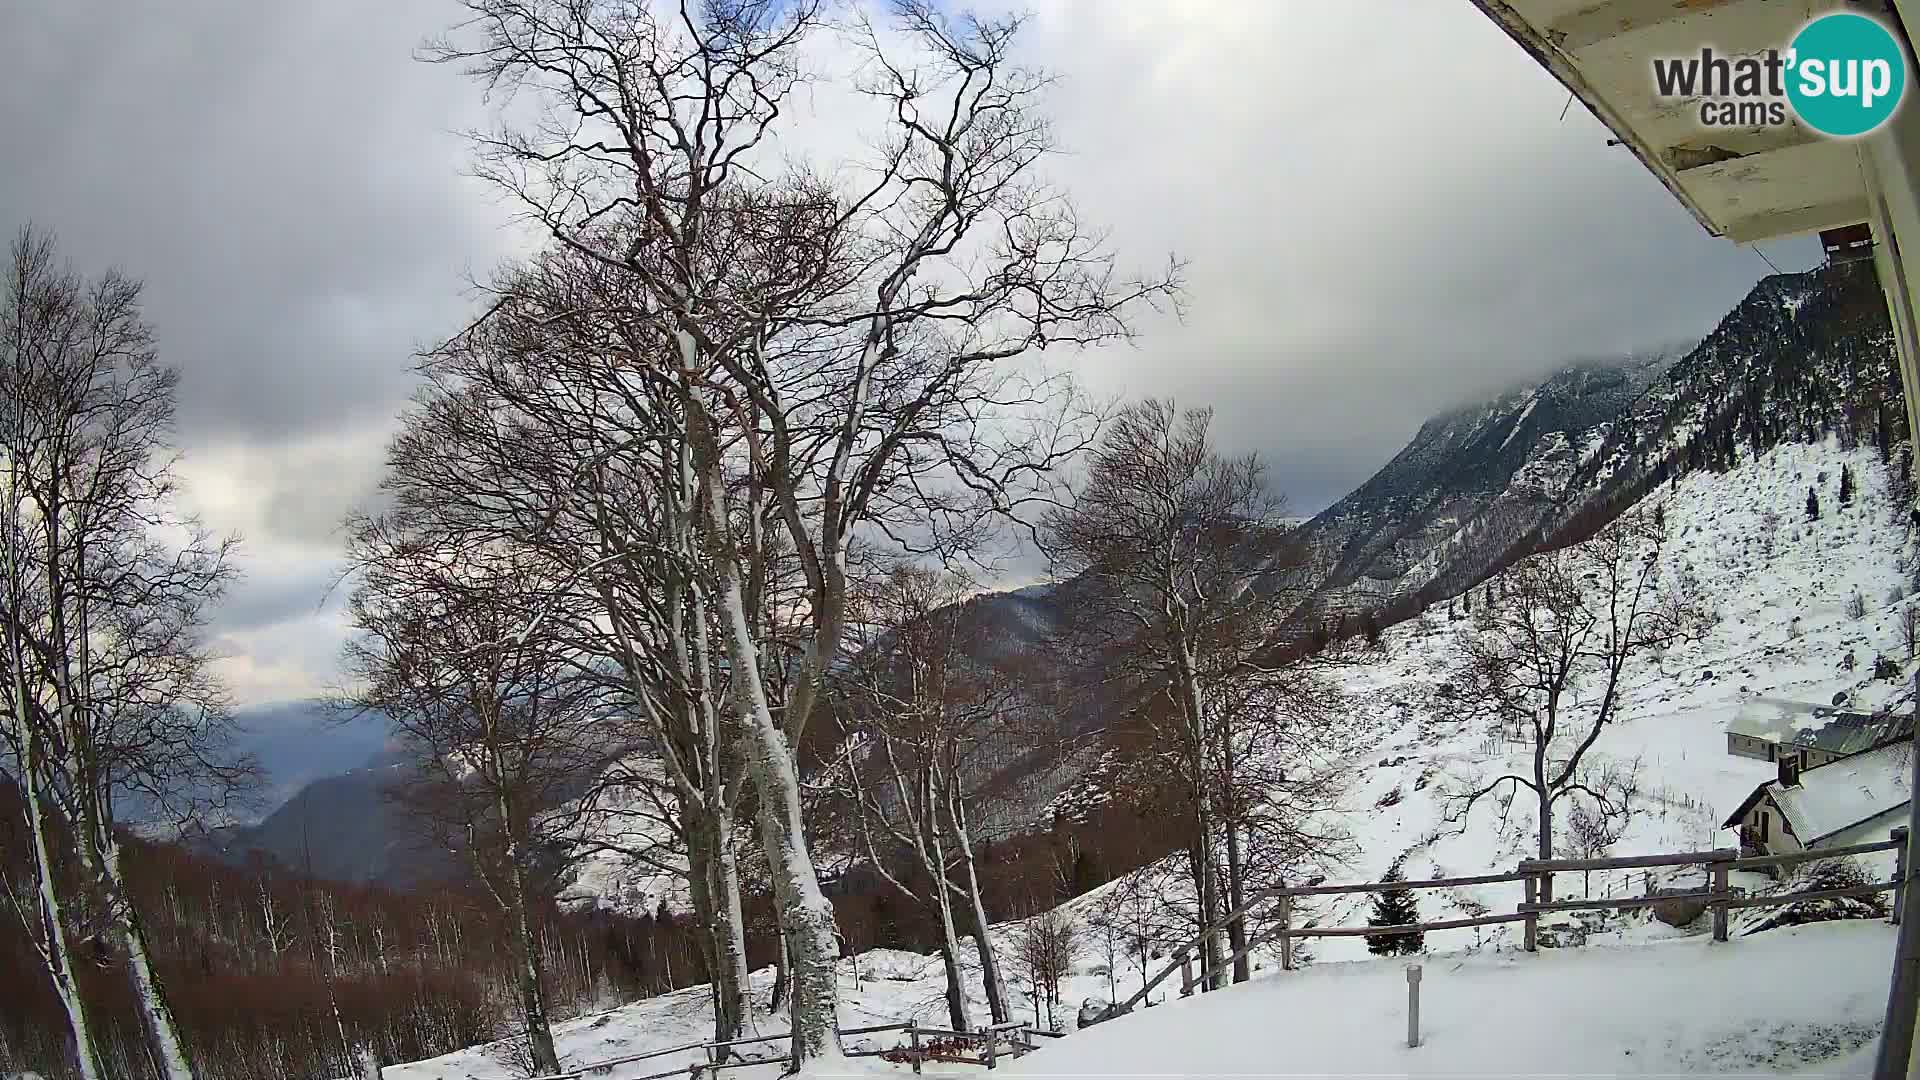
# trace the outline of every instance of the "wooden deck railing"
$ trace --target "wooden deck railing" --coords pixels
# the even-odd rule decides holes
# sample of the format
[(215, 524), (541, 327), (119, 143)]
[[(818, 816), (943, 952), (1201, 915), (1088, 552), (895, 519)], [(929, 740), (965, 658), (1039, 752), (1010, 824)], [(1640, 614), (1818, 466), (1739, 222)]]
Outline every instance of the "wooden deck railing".
[[(906, 1037), (902, 1045), (877, 1049), (843, 1051), (844, 1057), (878, 1057), (898, 1054), (919, 1074), (925, 1061), (978, 1064), (994, 1070), (1000, 1060), (1024, 1055), (1036, 1048), (1035, 1037), (1061, 1038), (1062, 1033), (1036, 1029), (1027, 1021), (1009, 1021), (970, 1032), (919, 1025), (913, 1021), (838, 1029), (841, 1038), (900, 1031)], [(706, 1059), (643, 1075), (632, 1080), (659, 1080), (681, 1076), (696, 1078), (732, 1069), (771, 1064), (785, 1064), (790, 1056), (783, 1054), (755, 1057), (724, 1056), (721, 1051), (740, 1046), (789, 1041), (790, 1031), (719, 1041), (685, 1043), (580, 1065), (570, 1070), (531, 1078), (535, 1080), (581, 1080), (606, 1073), (615, 1067), (702, 1050)], [(977, 1043), (977, 1052), (970, 1054), (952, 1049), (954, 1043)]]
[[(1629, 910), (1688, 900), (1704, 900), (1713, 916), (1713, 940), (1728, 941), (1730, 910), (1780, 905), (1803, 901), (1894, 892), (1893, 922), (1901, 921), (1899, 887), (1908, 871), (1907, 829), (1900, 827), (1885, 841), (1743, 858), (1737, 849), (1723, 848), (1702, 851), (1587, 859), (1524, 860), (1511, 872), (1433, 879), (1296, 886), (1263, 890), (1173, 951), (1168, 965), (1111, 1012), (1128, 1012), (1174, 972), (1186, 967), (1197, 953), (1204, 957), (1203, 942), (1270, 903), (1275, 905), (1276, 926), (1249, 938), (1246, 944), (1220, 963), (1224, 969), (1259, 948), (1279, 942), (1283, 969), (1293, 969), (1293, 940), (1316, 937), (1370, 937), (1523, 922), (1523, 949), (1537, 952), (1541, 914), (1581, 910)], [(1497, 884), (1514, 881), (1523, 884), (1523, 901), (1511, 912), (1390, 926), (1292, 927), (1293, 898)], [(1789, 866), (1811, 861), (1890, 851), (1897, 852), (1894, 878), (1845, 888), (1810, 890), (1764, 896), (1734, 896), (1727, 880), (1731, 872)], [(1554, 873), (1691, 865), (1707, 867), (1710, 885), (1704, 890), (1637, 897), (1548, 900)], [(1211, 973), (1203, 967), (1201, 982)]]
[[(1896, 891), (1892, 920), (1897, 923), (1902, 915), (1897, 891), (1907, 872), (1908, 856), (1907, 829), (1895, 828), (1892, 838), (1882, 841), (1743, 858), (1738, 850), (1725, 848), (1682, 854), (1591, 859), (1530, 860), (1521, 862), (1520, 869), (1549, 881), (1553, 872), (1687, 865), (1705, 866), (1710, 876), (1707, 889), (1635, 898), (1524, 902), (1519, 909), (1527, 914), (1580, 910), (1624, 910), (1675, 901), (1698, 900), (1705, 902), (1712, 915), (1713, 940), (1723, 943), (1729, 939), (1730, 911), (1737, 909), (1778, 906), (1809, 900), (1871, 895), (1882, 891)], [(1734, 896), (1729, 883), (1730, 872), (1790, 866), (1812, 861), (1885, 852), (1896, 852), (1896, 867), (1893, 879), (1837, 889), (1805, 890), (1761, 896)]]

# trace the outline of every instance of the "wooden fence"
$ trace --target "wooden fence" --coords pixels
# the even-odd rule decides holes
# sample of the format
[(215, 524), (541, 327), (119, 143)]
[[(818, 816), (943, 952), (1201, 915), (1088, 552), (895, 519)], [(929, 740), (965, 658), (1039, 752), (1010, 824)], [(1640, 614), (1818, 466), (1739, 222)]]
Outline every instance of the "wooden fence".
[[(1626, 910), (1694, 900), (1703, 901), (1711, 914), (1714, 941), (1728, 941), (1730, 910), (1894, 891), (1893, 922), (1901, 921), (1899, 886), (1908, 871), (1907, 829), (1901, 827), (1886, 841), (1745, 858), (1735, 849), (1589, 859), (1524, 860), (1512, 872), (1421, 880), (1285, 887), (1263, 890), (1174, 951), (1169, 965), (1111, 1013), (1128, 1012), (1171, 974), (1188, 966), (1197, 953), (1203, 960), (1202, 983), (1207, 979), (1202, 943), (1269, 903), (1276, 905), (1277, 926), (1249, 938), (1244, 946), (1220, 962), (1224, 970), (1256, 949), (1279, 942), (1283, 969), (1294, 968), (1292, 941), (1311, 937), (1370, 937), (1524, 922), (1523, 948), (1537, 952), (1541, 914), (1582, 910)], [(1390, 926), (1292, 927), (1292, 900), (1301, 897), (1473, 886), (1521, 881), (1524, 900), (1511, 912)], [(1728, 882), (1730, 872), (1784, 867), (1817, 860), (1891, 851), (1897, 852), (1894, 879), (1844, 888), (1807, 890), (1766, 896), (1735, 896)], [(1668, 892), (1639, 897), (1550, 900), (1554, 873), (1692, 865), (1708, 869), (1710, 886), (1703, 890)]]
[[(921, 1073), (924, 1062), (971, 1063), (994, 1069), (1000, 1060), (1016, 1058), (1037, 1048), (1036, 1037), (1057, 1038), (1062, 1034), (1034, 1028), (1029, 1021), (1010, 1021), (970, 1032), (923, 1026), (910, 1022), (837, 1029), (841, 1038), (896, 1032), (904, 1033), (904, 1043), (889, 1048), (843, 1051), (845, 1057), (883, 1057), (910, 1064), (914, 1073)], [(631, 1080), (663, 1080), (686, 1075), (692, 1080), (737, 1068), (788, 1063), (789, 1055), (733, 1056), (722, 1053), (736, 1047), (788, 1041), (790, 1031), (724, 1041), (687, 1043), (585, 1064), (564, 1072), (539, 1076), (530, 1080), (580, 1080), (605, 1074), (616, 1067), (697, 1051), (703, 1052), (705, 1060), (648, 1073)]]

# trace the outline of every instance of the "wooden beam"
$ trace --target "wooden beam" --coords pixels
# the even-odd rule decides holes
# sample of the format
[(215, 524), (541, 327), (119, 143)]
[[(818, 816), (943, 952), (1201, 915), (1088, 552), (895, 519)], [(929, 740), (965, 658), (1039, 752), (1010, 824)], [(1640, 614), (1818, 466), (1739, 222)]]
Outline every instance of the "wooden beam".
[(1737, 243), (1750, 243), (1868, 221), (1869, 205), (1864, 194), (1824, 205), (1803, 207), (1788, 210), (1764, 212), (1733, 221), (1726, 229), (1725, 237)]
[[(1546, 37), (1562, 50), (1572, 53), (1630, 34), (1663, 27), (1680, 30), (1713, 41), (1712, 33), (1698, 34), (1699, 28), (1671, 25), (1721, 14), (1740, 7), (1784, 23), (1789, 31), (1804, 22), (1809, 16), (1827, 10), (1855, 9), (1874, 14), (1874, 4), (1868, 0), (1815, 0), (1793, 5), (1776, 0), (1605, 0), (1554, 19), (1545, 29)], [(1786, 40), (1778, 42), (1784, 49)]]
[(1679, 173), (1684, 183), (1690, 172), (1729, 161), (1750, 160), (1763, 155), (1820, 141), (1820, 137), (1798, 122), (1792, 122), (1783, 126), (1752, 129), (1695, 130), (1689, 140), (1668, 145), (1661, 153), (1665, 161)]
[(1575, 52), (1611, 38), (1664, 23), (1682, 20), (1716, 9), (1728, 7), (1746, 0), (1607, 0), (1584, 9), (1570, 13), (1551, 23), (1546, 29), (1546, 37), (1561, 50)]
[(1586, 899), (1520, 904), (1520, 911), (1541, 913), (1584, 910), (1628, 910), (1654, 906), (1670, 901), (1698, 900), (1707, 901), (1714, 895), (1709, 891), (1701, 890), (1648, 897), (1633, 897), (1617, 899)]
[(1901, 882), (1887, 881), (1852, 887), (1804, 891), (1774, 895), (1731, 898), (1724, 902), (1728, 908), (1743, 908), (1780, 906), (1804, 900), (1815, 900), (1846, 897), (1863, 897), (1874, 893), (1898, 888)]
[(1730, 863), (1730, 870), (1744, 870), (1765, 867), (1785, 866), (1823, 859), (1854, 856), (1892, 850), (1901, 846), (1901, 840), (1887, 840), (1821, 849), (1817, 848), (1794, 852), (1740, 858)]
[(1495, 874), (1403, 881), (1289, 887), (1267, 891), (1269, 896), (1305, 896), (1398, 891), (1412, 889), (1456, 887), (1517, 881), (1526, 876), (1516, 872)]
[(1470, 927), (1525, 921), (1530, 916), (1524, 913), (1516, 913), (1380, 927), (1353, 927), (1309, 928), (1273, 932), (1272, 937), (1286, 936), (1296, 938), (1315, 937), (1367, 937)]
[(1578, 871), (1703, 864), (1735, 860), (1739, 854), (1736, 849), (1714, 849), (1696, 852), (1586, 859), (1525, 860), (1520, 865), (1520, 871), (1536, 873), (1546, 871)]

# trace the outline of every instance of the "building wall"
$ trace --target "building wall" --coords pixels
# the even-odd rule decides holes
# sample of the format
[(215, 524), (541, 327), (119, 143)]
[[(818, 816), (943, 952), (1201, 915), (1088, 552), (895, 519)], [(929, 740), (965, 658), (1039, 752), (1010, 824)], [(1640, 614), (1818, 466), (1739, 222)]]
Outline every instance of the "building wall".
[(1825, 764), (1838, 760), (1846, 755), (1833, 751), (1817, 748), (1800, 748), (1803, 755), (1803, 769)]
[[(1728, 732), (1728, 754), (1767, 761), (1777, 761), (1780, 743), (1772, 740)], [(1814, 747), (1794, 746), (1792, 750), (1801, 754), (1803, 759), (1803, 768), (1809, 768), (1836, 760), (1847, 755), (1833, 751)]]
[[(1740, 821), (1744, 836), (1753, 838), (1753, 845), (1760, 854), (1777, 854), (1801, 851), (1802, 846), (1778, 807), (1769, 795), (1758, 800)], [(1764, 839), (1761, 838), (1764, 818)]]

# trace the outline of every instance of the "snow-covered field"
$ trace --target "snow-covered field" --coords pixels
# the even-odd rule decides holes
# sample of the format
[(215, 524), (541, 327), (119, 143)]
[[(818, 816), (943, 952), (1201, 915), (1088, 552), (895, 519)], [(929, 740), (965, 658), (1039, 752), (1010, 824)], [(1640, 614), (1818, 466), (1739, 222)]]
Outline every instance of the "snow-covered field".
[[(1516, 926), (1429, 932), (1425, 990), (1427, 1046), (1405, 1049), (1401, 964), (1368, 960), (1361, 939), (1318, 939), (1314, 967), (1280, 976), (1268, 962), (1252, 984), (1142, 1012), (1076, 1035), (1018, 1064), (1017, 1075), (1193, 1075), (1300, 1073), (1792, 1072), (1813, 1065), (1865, 1072), (1883, 1008), (1892, 933), (1884, 923), (1827, 924), (1741, 937), (1724, 946), (1637, 914), (1596, 926), (1585, 947), (1518, 954)], [(1876, 655), (1906, 659), (1901, 627), (1910, 540), (1876, 454), (1828, 445), (1782, 447), (1727, 474), (1694, 474), (1650, 497), (1665, 504), (1671, 567), (1689, 569), (1719, 620), (1703, 640), (1673, 650), (1629, 691), (1620, 723), (1603, 734), (1593, 753), (1641, 763), (1644, 803), (1613, 855), (1712, 847), (1720, 820), (1775, 769), (1768, 763), (1727, 755), (1724, 726), (1746, 700), (1762, 696), (1825, 704), (1844, 692), (1858, 710), (1906, 701), (1905, 681), (1871, 679)], [(1352, 783), (1338, 817), (1355, 842), (1351, 858), (1323, 869), (1330, 880), (1373, 881), (1398, 859), (1412, 878), (1479, 874), (1510, 867), (1532, 852), (1532, 816), (1524, 792), (1505, 815), (1489, 801), (1463, 821), (1448, 821), (1446, 792), (1522, 760), (1522, 751), (1459, 716), (1445, 690), (1460, 656), (1445, 606), (1386, 632), (1381, 652), (1337, 672), (1353, 714)], [(577, 1066), (708, 1037), (711, 1020), (703, 987), (564, 1022), (556, 1031), (565, 1064)], [(933, 958), (886, 951), (841, 961), (842, 1026), (905, 1021), (945, 1025), (941, 968)], [(1080, 1002), (1139, 986), (1139, 966), (1124, 960), (1107, 968), (1094, 934), (1082, 933), (1078, 970), (1062, 989), (1066, 1023)], [(386, 1070), (392, 1080), (494, 1080), (515, 1074), (483, 1048)], [(1422, 918), (1438, 919), (1519, 902), (1518, 884), (1418, 893)], [(1559, 894), (1639, 892), (1641, 878), (1563, 875)], [(1364, 922), (1367, 901), (1355, 896), (1314, 911), (1323, 926)], [(694, 1062), (692, 1052), (601, 1073), (618, 1080)], [(1842, 464), (1851, 466), (1859, 494), (1844, 508), (1834, 497)], [(1822, 517), (1806, 520), (1807, 487), (1820, 490)], [(1083, 923), (1099, 892), (1066, 905)], [(986, 1013), (976, 974), (971, 993), (976, 1017)], [(754, 982), (763, 1001), (772, 971), (761, 971)], [(1865, 616), (1847, 614), (1855, 593), (1864, 598)], [(846, 1069), (888, 1071), (870, 1059)], [(1176, 979), (1154, 996), (1178, 998)], [(762, 1030), (784, 1031), (784, 1018), (772, 1017)], [(1010, 946), (1016, 928), (998, 928)]]
[(1423, 958), (1420, 1047), (1405, 1046), (1407, 988), (1403, 962), (1382, 960), (1329, 965), (1253, 982), (1105, 1023), (1049, 1045), (1001, 1070), (1014, 1077), (1357, 1075), (1515, 1076), (1807, 1073), (1857, 1076), (1868, 1072), (1885, 1002), (1893, 929), (1881, 922), (1815, 924), (1718, 945), (1700, 938), (1641, 945)]
[[(573, 1068), (712, 1038), (712, 1014), (706, 986), (696, 986), (603, 1012), (574, 1018), (555, 1025), (555, 1038), (563, 1066)], [(874, 950), (855, 958), (843, 958), (839, 966), (840, 1023), (845, 1029), (901, 1022), (911, 1018), (926, 1026), (945, 1026), (944, 978), (938, 958), (891, 950)], [(504, 1080), (525, 1075), (510, 1062), (510, 1048), (505, 1044), (468, 1049), (426, 1061), (385, 1068), (385, 1080)], [(702, 1051), (687, 1051), (620, 1066), (594, 1076), (617, 1080), (649, 1075), (707, 1060)], [(900, 1042), (899, 1032), (847, 1039), (847, 1050), (889, 1048)], [(737, 1051), (742, 1057), (773, 1057), (785, 1052), (781, 1041), (770, 1041), (763, 1045), (746, 1045)], [(769, 967), (753, 974), (755, 999), (763, 1005), (770, 993), (774, 971)], [(724, 1075), (752, 1080), (768, 1080), (780, 1072), (776, 1066), (739, 1068)], [(785, 1016), (760, 1015), (757, 1030), (779, 1035), (788, 1031)], [(875, 1060), (873, 1070), (891, 1073), (891, 1067)], [(976, 977), (975, 996), (984, 1002)], [(927, 1072), (937, 1074), (940, 1068), (929, 1065)], [(976, 1071), (957, 1066), (948, 1071)]]
[[(1406, 964), (1395, 959), (1326, 964), (1166, 1004), (1081, 1031), (1001, 1068), (1006, 1075), (1035, 1077), (1329, 1075), (1789, 1074), (1855, 1076), (1869, 1073), (1886, 994), (1894, 929), (1884, 922), (1855, 921), (1776, 930), (1716, 946), (1706, 937), (1522, 953), (1507, 951), (1423, 956), (1421, 1047), (1406, 1048)], [(575, 1066), (702, 1038), (710, 1019), (699, 987), (562, 1024), (556, 1032), (565, 1064)], [(910, 954), (886, 953), (862, 958), (875, 973), (856, 987), (843, 963), (843, 1024), (856, 1026), (914, 1015), (932, 1021), (940, 1015), (938, 967)], [(482, 1048), (385, 1071), (389, 1080), (504, 1080), (517, 1074)], [(809, 1076), (910, 1075), (905, 1068), (863, 1058), (814, 1068)], [(692, 1052), (614, 1068), (600, 1076), (624, 1080), (694, 1062)], [(772, 1080), (777, 1065), (730, 1072), (752, 1080)], [(928, 1074), (982, 1071), (964, 1066), (928, 1066)]]

